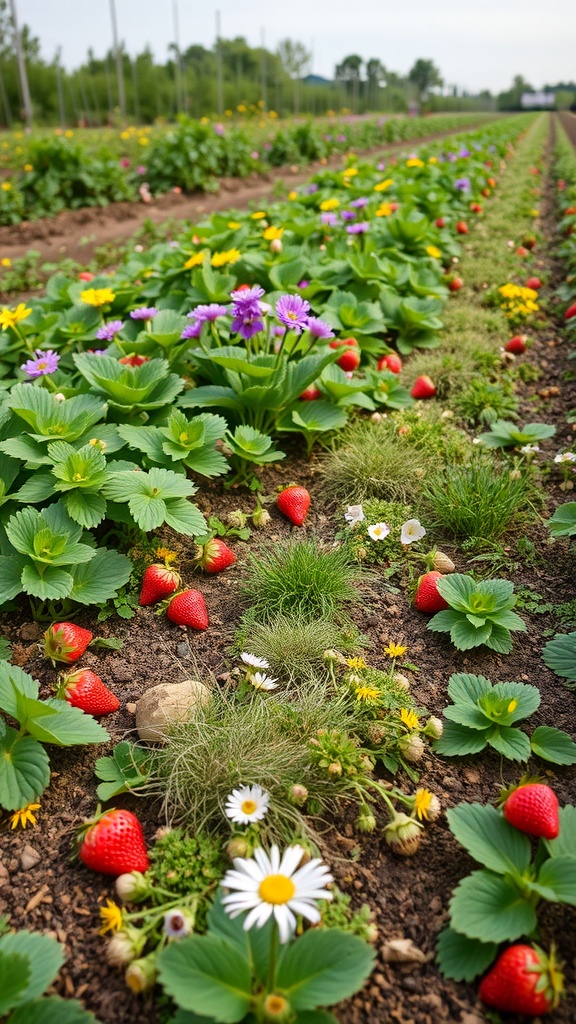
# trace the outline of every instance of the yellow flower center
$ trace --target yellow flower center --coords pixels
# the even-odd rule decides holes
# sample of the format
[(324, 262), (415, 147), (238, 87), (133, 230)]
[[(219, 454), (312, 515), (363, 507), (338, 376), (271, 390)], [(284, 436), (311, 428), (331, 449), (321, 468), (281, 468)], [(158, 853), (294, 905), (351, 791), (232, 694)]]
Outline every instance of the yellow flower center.
[(282, 905), (288, 903), (294, 896), (296, 892), (296, 888), (293, 882), (289, 877), (279, 874), (267, 876), (261, 883), (258, 890), (258, 894), (264, 902), (275, 905)]
[(243, 814), (253, 814), (257, 810), (258, 806), (255, 800), (247, 799), (242, 802), (241, 806), (241, 810)]
[(266, 997), (264, 1004), (264, 1008), (267, 1015), (272, 1016), (278, 1016), (284, 1013), (288, 1006), (288, 1001), (283, 996), (272, 993)]

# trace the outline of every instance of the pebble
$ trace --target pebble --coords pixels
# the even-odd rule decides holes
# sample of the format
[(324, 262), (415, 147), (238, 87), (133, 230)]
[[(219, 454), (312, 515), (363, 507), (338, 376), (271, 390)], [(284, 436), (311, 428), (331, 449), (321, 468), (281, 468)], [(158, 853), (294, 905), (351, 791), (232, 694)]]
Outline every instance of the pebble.
[(176, 647), (176, 656), (179, 658), (189, 659), (191, 656), (191, 649), (188, 641), (183, 641), (185, 642), (178, 643)]
[(29, 844), (26, 844), (23, 849), (20, 855), (20, 865), (22, 870), (26, 871), (37, 865), (42, 860), (41, 856), (36, 849)]
[(0, 888), (10, 882), (10, 878), (9, 873), (5, 865), (0, 861)]
[(32, 622), (34, 623), (27, 623), (22, 626), (19, 631), (20, 638), (25, 641), (36, 641), (39, 637), (42, 629), (38, 623)]

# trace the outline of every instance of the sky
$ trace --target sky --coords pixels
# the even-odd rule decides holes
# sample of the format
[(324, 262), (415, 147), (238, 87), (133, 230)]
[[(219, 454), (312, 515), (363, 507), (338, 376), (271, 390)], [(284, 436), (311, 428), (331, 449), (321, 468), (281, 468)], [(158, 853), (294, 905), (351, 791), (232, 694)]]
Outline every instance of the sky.
[[(181, 49), (197, 42), (209, 49), (215, 41), (217, 11), (223, 39), (243, 36), (249, 44), (273, 50), (282, 38), (300, 41), (313, 53), (312, 72), (332, 79), (335, 65), (354, 52), (364, 59), (377, 58), (389, 69), (405, 75), (418, 58), (432, 59), (438, 67), (445, 83), (473, 93), (486, 88), (495, 93), (508, 89), (515, 74), (520, 74), (534, 87), (576, 79), (576, 0), (243, 0), (123, 0), (114, 0), (119, 38), (131, 56), (150, 46), (158, 62), (168, 59), (167, 45), (175, 40), (175, 8)], [(40, 40), (42, 56), (50, 61), (61, 46), (63, 63), (69, 70), (82, 63), (90, 46), (100, 58), (112, 44), (110, 0), (16, 0), (19, 22), (26, 23)]]

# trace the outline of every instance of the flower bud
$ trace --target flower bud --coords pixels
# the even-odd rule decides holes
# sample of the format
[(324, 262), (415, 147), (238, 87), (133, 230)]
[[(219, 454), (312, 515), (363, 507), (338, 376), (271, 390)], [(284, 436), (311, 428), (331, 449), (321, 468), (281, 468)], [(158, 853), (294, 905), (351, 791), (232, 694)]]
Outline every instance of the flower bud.
[(245, 839), (241, 837), (233, 837), (226, 846), (226, 853), (230, 860), (234, 860), (236, 858), (245, 858), (250, 856), (252, 852), (251, 844)]
[(433, 564), (433, 569), (444, 574), (454, 572), (456, 567), (454, 563), (443, 551), (437, 551), (434, 557)]
[(367, 549), (364, 547), (358, 547), (355, 552), (356, 557), (361, 561), (365, 559), (367, 555)]
[(187, 915), (179, 908), (168, 910), (164, 915), (163, 926), (164, 933), (171, 939), (177, 939), (187, 936), (193, 929), (193, 923)]
[(246, 526), (248, 516), (242, 510), (239, 509), (229, 512), (226, 518), (227, 524), (233, 528), (242, 529)]
[(342, 774), (342, 767), (340, 762), (333, 762), (328, 766), (328, 771), (329, 775), (336, 777), (340, 777)]
[(425, 750), (425, 745), (419, 734), (410, 734), (401, 737), (398, 745), (403, 755), (408, 761), (417, 762), (421, 760)]
[(309, 794), (307, 789), (304, 785), (298, 784), (294, 784), (289, 788), (287, 796), (289, 803), (295, 806), (301, 807), (305, 804)]
[(408, 692), (410, 689), (410, 680), (403, 674), (396, 671), (393, 675), (393, 679), (396, 684), (403, 689)]
[(274, 238), (270, 243), (270, 252), (274, 254), (278, 254), (282, 252), (282, 242), (280, 238)]
[(365, 938), (367, 942), (371, 944), (375, 944), (378, 939), (379, 933), (377, 925), (373, 921), (367, 925), (365, 933)]
[(358, 817), (357, 818), (355, 824), (358, 831), (368, 833), (373, 831), (376, 827), (376, 819), (369, 806), (365, 803), (360, 805)]
[(432, 715), (428, 720), (423, 731), (425, 735), (435, 740), (440, 739), (443, 734), (444, 728), (442, 720)]
[(138, 903), (143, 901), (150, 895), (151, 887), (143, 874), (137, 871), (122, 874), (116, 878), (115, 884), (116, 892), (120, 900), (124, 902)]
[(367, 729), (367, 736), (371, 743), (378, 745), (382, 744), (387, 734), (386, 728), (375, 723), (370, 723)]
[(146, 943), (146, 936), (138, 929), (131, 926), (127, 926), (111, 937), (107, 944), (106, 951), (106, 957), (109, 963), (116, 967), (121, 967), (126, 966), (139, 956), (143, 950)]
[(383, 421), (384, 417), (381, 413), (377, 412), (375, 412), (371, 414), (370, 419), (373, 423), (379, 423)]
[(288, 1000), (282, 995), (275, 993), (270, 993), (265, 996), (262, 1006), (263, 1019), (268, 1022), (277, 1022), (277, 1024), (282, 1024), (293, 1018), (293, 1010)]
[(156, 958), (155, 954), (150, 954), (149, 956), (133, 961), (128, 967), (125, 973), (125, 982), (132, 992), (138, 994), (148, 991), (153, 988), (156, 981)]
[(259, 506), (251, 516), (253, 524), (256, 528), (263, 529), (267, 527), (271, 521), (271, 514), (265, 509)]
[(397, 813), (390, 823), (384, 829), (385, 840), (394, 853), (404, 856), (413, 856), (419, 847), (423, 825), (403, 813)]

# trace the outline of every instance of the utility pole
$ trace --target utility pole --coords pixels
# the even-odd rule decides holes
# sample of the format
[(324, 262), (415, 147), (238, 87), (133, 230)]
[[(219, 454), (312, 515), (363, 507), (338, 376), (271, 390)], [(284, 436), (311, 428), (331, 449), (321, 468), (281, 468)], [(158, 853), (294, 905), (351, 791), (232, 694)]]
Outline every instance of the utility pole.
[(222, 51), (221, 46), (221, 31), (220, 12), (216, 10), (216, 50), (217, 72), (217, 113), (222, 116), (224, 110), (223, 79)]
[(1, 64), (0, 65), (0, 95), (4, 112), (6, 126), (9, 128), (12, 126), (12, 117), (8, 98), (5, 87), (4, 80), (2, 75)]
[(18, 23), (16, 7), (16, 0), (9, 0), (14, 33), (14, 40), (17, 58), (21, 88), (25, 119), (27, 127), (32, 127), (33, 119), (33, 115), (24, 54), (22, 43), (22, 39)]
[(115, 55), (118, 83), (118, 89), (120, 113), (122, 121), (125, 121), (126, 115), (126, 105), (124, 85), (122, 55), (119, 48), (116, 17), (115, 0), (110, 0), (110, 6), (112, 27), (113, 41)]
[(182, 75), (179, 30), (178, 5), (177, 0), (173, 0), (173, 19), (175, 46), (176, 70), (176, 110), (177, 114), (181, 112), (182, 108)]

